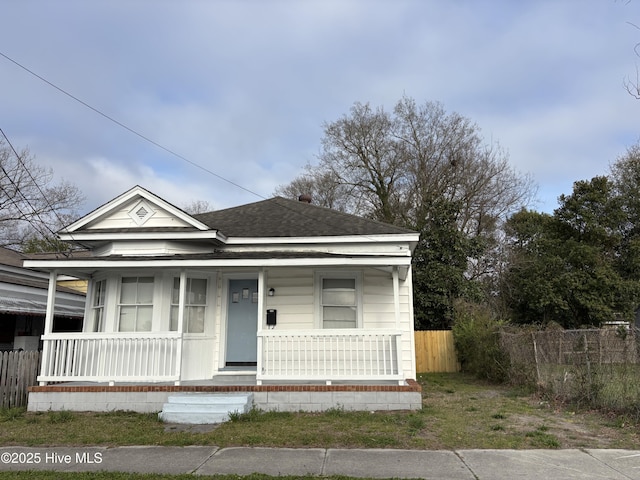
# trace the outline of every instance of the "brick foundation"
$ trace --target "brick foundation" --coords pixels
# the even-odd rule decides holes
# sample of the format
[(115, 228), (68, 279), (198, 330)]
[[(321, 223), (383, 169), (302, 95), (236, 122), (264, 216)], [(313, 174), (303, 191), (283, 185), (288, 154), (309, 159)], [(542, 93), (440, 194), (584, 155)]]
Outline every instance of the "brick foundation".
[(102, 411), (125, 410), (143, 412), (159, 412), (171, 393), (182, 392), (250, 392), (254, 394), (254, 406), (264, 410), (295, 411), (321, 411), (338, 407), (348, 410), (416, 410), (422, 407), (421, 386), (414, 380), (407, 380), (405, 385), (220, 385), (185, 385), (181, 386), (169, 385), (54, 385), (29, 387), (28, 411), (64, 410), (79, 411)]

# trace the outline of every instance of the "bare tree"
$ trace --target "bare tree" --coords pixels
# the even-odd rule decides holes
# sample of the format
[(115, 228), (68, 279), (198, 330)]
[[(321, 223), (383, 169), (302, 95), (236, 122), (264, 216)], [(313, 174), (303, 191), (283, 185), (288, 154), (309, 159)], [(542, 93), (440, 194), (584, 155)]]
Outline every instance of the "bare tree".
[(520, 174), (509, 165), (507, 153), (497, 144), (487, 144), (481, 136), (478, 126), (460, 114), (446, 112), (441, 104), (430, 102), (420, 105), (410, 98), (404, 96), (390, 113), (381, 108), (373, 108), (368, 104), (355, 103), (348, 114), (333, 122), (325, 123), (318, 165), (306, 167), (305, 172), (289, 184), (278, 189), (281, 194), (294, 198), (303, 193), (311, 193), (326, 206), (373, 219), (414, 229), (424, 234), (415, 256), (416, 302), (423, 304), (423, 318), (439, 316), (450, 318), (454, 298), (470, 290), (464, 281), (492, 276), (498, 269), (502, 225), (508, 216), (531, 202), (535, 194), (535, 186), (530, 176)]
[(85, 198), (75, 186), (65, 181), (53, 184), (53, 170), (38, 165), (27, 148), (17, 152), (4, 140), (0, 138), (0, 245), (20, 249), (28, 240), (54, 238), (56, 231), (77, 218), (77, 210)]
[(398, 219), (398, 204), (400, 197), (404, 158), (394, 133), (396, 127), (394, 118), (380, 107), (374, 110), (367, 104), (356, 103), (352, 108), (349, 116), (345, 116), (334, 122), (324, 124), (325, 135), (322, 141), (322, 148), (319, 168), (323, 173), (343, 187), (349, 210), (389, 223), (396, 223)]
[(182, 210), (192, 215), (206, 213), (210, 212), (214, 210), (213, 205), (209, 202), (205, 200), (194, 200), (182, 206)]
[(418, 106), (412, 98), (404, 97), (397, 103), (392, 115), (381, 108), (374, 109), (368, 104), (355, 103), (349, 114), (324, 126), (325, 130), (318, 165), (307, 165), (305, 172), (288, 184), (278, 188), (277, 193), (293, 198), (302, 193), (310, 193), (323, 205), (364, 216), (421, 230), (431, 214), (431, 205), (436, 201), (456, 202), (459, 206), (456, 220), (461, 231), (470, 236), (479, 235), (496, 228), (499, 222), (531, 201), (535, 194), (535, 186), (530, 176), (519, 174), (509, 165), (507, 153), (496, 144), (485, 144), (476, 125), (458, 113), (447, 113), (440, 104), (429, 102)]
[[(626, 78), (623, 83), (625, 88), (630, 95), (637, 99), (640, 99), (640, 71), (636, 63), (636, 68), (635, 79)], [(640, 57), (640, 43), (637, 43), (634, 47), (634, 52), (637, 57)], [(640, 30), (640, 27), (631, 22), (627, 22), (628, 24), (637, 29)]]
[(287, 198), (294, 199), (302, 195), (310, 195), (313, 204), (344, 212), (350, 211), (349, 204), (349, 196), (347, 193), (348, 188), (344, 185), (330, 172), (323, 171), (308, 164), (305, 167), (305, 172), (292, 180), (289, 184), (280, 186), (275, 190), (275, 194)]
[(509, 164), (507, 153), (496, 144), (484, 144), (478, 126), (457, 113), (447, 113), (441, 104), (429, 102), (419, 107), (413, 99), (405, 97), (396, 106), (396, 134), (404, 149), (403, 158), (408, 172), (405, 207), (406, 223), (419, 230), (430, 214), (430, 204), (435, 200), (443, 200), (460, 203), (456, 219), (461, 231), (470, 236), (480, 235), (495, 228), (498, 220), (504, 218), (532, 200), (535, 193), (535, 187), (530, 176), (518, 174)]

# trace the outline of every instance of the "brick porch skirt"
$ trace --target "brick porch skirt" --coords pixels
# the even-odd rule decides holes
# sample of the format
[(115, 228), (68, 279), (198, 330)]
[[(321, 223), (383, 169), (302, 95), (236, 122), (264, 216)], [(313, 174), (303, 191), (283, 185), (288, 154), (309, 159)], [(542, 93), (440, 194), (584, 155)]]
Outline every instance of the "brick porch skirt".
[(379, 410), (417, 410), (422, 408), (421, 387), (415, 380), (407, 380), (405, 385), (307, 385), (303, 384), (289, 385), (164, 385), (149, 384), (129, 385), (83, 385), (63, 384), (29, 387), (28, 404), (28, 411), (89, 411), (100, 412), (120, 410), (148, 413), (161, 411), (163, 405), (172, 393), (182, 392), (227, 393), (246, 392), (253, 393), (254, 407), (267, 411), (322, 411), (334, 408), (343, 408), (347, 410), (372, 411)]

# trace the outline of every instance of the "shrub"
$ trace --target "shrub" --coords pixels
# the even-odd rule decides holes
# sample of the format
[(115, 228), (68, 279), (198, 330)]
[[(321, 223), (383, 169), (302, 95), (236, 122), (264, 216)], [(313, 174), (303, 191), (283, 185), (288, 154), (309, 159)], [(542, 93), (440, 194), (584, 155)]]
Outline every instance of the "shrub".
[(15, 407), (11, 408), (0, 408), (0, 422), (11, 421), (16, 420), (23, 417), (26, 411), (25, 407)]
[(499, 332), (504, 323), (493, 318), (489, 310), (481, 306), (464, 303), (457, 305), (453, 330), (454, 342), (462, 370), (493, 382), (504, 382), (508, 372), (508, 359), (500, 345)]

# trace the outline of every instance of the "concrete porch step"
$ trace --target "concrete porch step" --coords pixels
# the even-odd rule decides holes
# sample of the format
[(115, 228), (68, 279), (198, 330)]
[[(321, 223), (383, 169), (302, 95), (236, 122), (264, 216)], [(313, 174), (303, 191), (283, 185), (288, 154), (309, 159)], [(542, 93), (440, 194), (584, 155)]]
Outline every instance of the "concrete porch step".
[(245, 413), (249, 411), (253, 402), (253, 394), (247, 393), (212, 394), (208, 393), (189, 393), (170, 395), (159, 414), (159, 420), (169, 423), (204, 424), (220, 423), (228, 420), (231, 413)]

